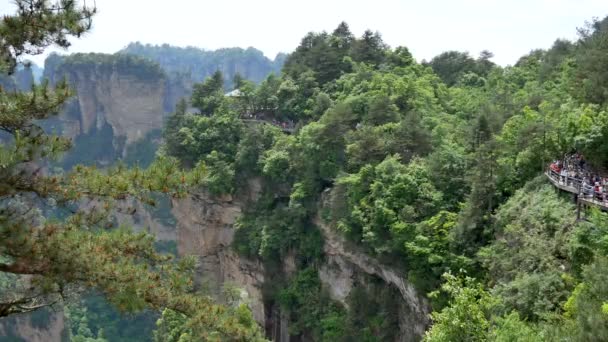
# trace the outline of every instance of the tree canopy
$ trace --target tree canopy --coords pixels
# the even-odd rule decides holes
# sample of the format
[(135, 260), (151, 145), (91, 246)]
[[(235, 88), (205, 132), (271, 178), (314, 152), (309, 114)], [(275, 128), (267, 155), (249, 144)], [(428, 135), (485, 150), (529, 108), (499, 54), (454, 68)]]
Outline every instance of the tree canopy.
[[(239, 194), (251, 179), (261, 184), (256, 198), (243, 205), (232, 246), (241, 256), (262, 262), (269, 278), (263, 289), (265, 304), (280, 309), (292, 327), (289, 333), (303, 340), (395, 340), (400, 332), (398, 292), (375, 279), (352, 276), (352, 290), (341, 304), (323, 286), (324, 232), (344, 238), (346, 247), (393, 269), (431, 301), (433, 322), (424, 337), (424, 341), (607, 340), (608, 220), (606, 214), (589, 208), (583, 220), (577, 220), (572, 200), (551, 187), (542, 174), (549, 162), (578, 151), (595, 170), (608, 170), (607, 19), (594, 20), (580, 30), (578, 41), (557, 40), (549, 50), (533, 50), (511, 67), (494, 65), (490, 51), (482, 51), (477, 59), (464, 52), (447, 51), (426, 62), (418, 63), (406, 47), (390, 48), (376, 31), (367, 30), (357, 38), (343, 22), (333, 32), (309, 32), (286, 59), (281, 74), (270, 74), (255, 84), (236, 72), (215, 69), (197, 81), (191, 98), (180, 102), (166, 122), (160, 156), (145, 169), (117, 165), (107, 170), (78, 166), (69, 172), (54, 174), (43, 169), (46, 160), (69, 149), (69, 140), (43, 132), (38, 123), (56, 114), (73, 94), (66, 83), (56, 79), (24, 89), (15, 86), (15, 78), (1, 78), (0, 113), (0, 285), (8, 287), (0, 296), (0, 316), (26, 312), (61, 301), (70, 292), (89, 287), (108, 297), (117, 308), (129, 312), (149, 308), (163, 312), (154, 337), (157, 341), (260, 340), (263, 335), (244, 304), (222, 306), (194, 291), (192, 259), (175, 260), (154, 250), (151, 236), (132, 233), (107, 218), (117, 202), (131, 197), (151, 204), (157, 192), (179, 197), (198, 186), (213, 195)], [(1, 70), (10, 75), (24, 54), (38, 53), (52, 44), (67, 47), (67, 36), (80, 36), (90, 27), (94, 9), (83, 8), (68, 0), (54, 6), (45, 1), (20, 0), (17, 13), (0, 21)], [(156, 64), (120, 54), (112, 56), (76, 55), (71, 60), (75, 67), (93, 60), (101, 66), (158, 72)], [(174, 48), (134, 45), (126, 49), (161, 60), (173, 56)], [(201, 51), (192, 51), (194, 61), (178, 62), (180, 68), (197, 62)], [(49, 57), (48, 67), (61, 65), (60, 56)], [(19, 276), (31, 276), (31, 287), (22, 286)], [(226, 80), (234, 82), (235, 91), (225, 95)], [(293, 260), (290, 272), (284, 270), (285, 259)]]
[[(389, 48), (377, 33), (368, 30), (358, 39), (343, 22), (332, 32), (308, 33), (286, 61), (281, 76), (271, 75), (259, 85), (242, 84), (240, 97), (221, 98), (206, 90), (193, 95), (192, 103), (213, 103), (216, 98), (221, 105), (188, 114), (177, 111), (166, 131), (167, 150), (186, 164), (209, 159), (223, 161), (216, 170), (232, 180), (221, 191), (238, 192), (244, 179), (258, 177), (264, 183), (260, 199), (244, 209), (235, 238), (235, 248), (245, 256), (262, 260), (270, 269), (278, 269), (277, 260), (295, 252), (297, 275), (278, 279), (266, 297), (281, 302), (298, 328), (292, 334), (322, 339), (352, 328), (369, 341), (387, 338), (373, 321), (382, 315), (350, 305), (338, 320), (335, 302), (324, 304), (311, 299), (307, 293), (319, 291), (317, 275), (323, 256), (319, 223), (344, 236), (353, 247), (403, 272), (404, 277), (432, 299), (434, 323), (424, 338), (429, 341), (550, 340), (562, 334), (576, 340), (602, 340), (606, 301), (600, 282), (605, 262), (604, 234), (606, 227), (605, 214), (595, 213), (588, 222), (577, 222), (573, 205), (539, 178), (549, 162), (577, 150), (598, 170), (608, 169), (606, 147), (608, 123), (602, 77), (607, 70), (602, 62), (606, 19), (596, 20), (581, 30), (579, 41), (557, 40), (549, 50), (534, 50), (510, 67), (494, 65), (490, 51), (482, 51), (477, 59), (459, 51), (446, 51), (427, 62), (417, 63), (405, 47)], [(272, 125), (236, 125), (236, 118), (254, 114), (268, 122), (294, 122), (294, 134), (285, 134)], [(238, 128), (217, 138), (230, 121)], [(359, 289), (352, 296), (363, 303), (365, 290)], [(196, 87), (203, 90), (215, 82), (212, 77)]]

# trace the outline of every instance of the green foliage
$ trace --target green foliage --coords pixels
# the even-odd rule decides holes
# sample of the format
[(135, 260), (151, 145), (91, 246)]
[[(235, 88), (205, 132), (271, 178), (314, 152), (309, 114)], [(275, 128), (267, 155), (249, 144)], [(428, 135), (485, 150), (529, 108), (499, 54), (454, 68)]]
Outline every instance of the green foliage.
[[(265, 300), (278, 301), (289, 311), (295, 334), (305, 339), (389, 340), (394, 338), (396, 310), (381, 287), (356, 285), (347, 312), (325, 303), (316, 268), (323, 260), (323, 236), (312, 224), (320, 216), (329, 227), (345, 235), (351, 244), (383, 262), (407, 271), (407, 278), (421, 293), (443, 288), (432, 297), (434, 324), (425, 337), (430, 341), (592, 340), (595, 332), (601, 341), (607, 301), (603, 294), (602, 266), (608, 251), (605, 214), (588, 214), (589, 222), (576, 222), (574, 208), (539, 176), (550, 161), (575, 151), (583, 153), (590, 165), (599, 170), (608, 169), (608, 118), (605, 105), (605, 18), (583, 29), (578, 43), (559, 40), (548, 51), (536, 50), (521, 58), (515, 66), (501, 67), (491, 62), (492, 54), (484, 50), (477, 59), (457, 51), (444, 52), (427, 63), (418, 64), (405, 47), (390, 49), (376, 32), (368, 31), (356, 39), (344, 22), (333, 33), (308, 33), (287, 60), (281, 76), (268, 75), (259, 86), (237, 79), (239, 96), (223, 97), (218, 76), (198, 85), (193, 101), (203, 115), (187, 114), (183, 103), (169, 121), (165, 135), (166, 151), (186, 165), (206, 163), (208, 184), (216, 193), (236, 191), (252, 180), (261, 185), (260, 197), (247, 205), (239, 221), (234, 246), (240, 254), (261, 259), (274, 276)], [(295, 254), (297, 273), (287, 282), (278, 274), (278, 259)], [(296, 128), (288, 135), (270, 123), (292, 120)], [(270, 124), (240, 123), (239, 118), (251, 119), (251, 115)], [(450, 276), (462, 270), (479, 280)], [(369, 300), (370, 289), (381, 294)]]
[[(494, 55), (487, 51), (483, 51), (477, 60), (471, 57), (465, 52), (451, 51), (447, 51), (433, 58), (428, 64), (439, 77), (449, 86), (453, 86), (460, 82), (470, 85), (472, 75), (483, 77), (487, 76), (488, 72), (496, 65), (489, 60)], [(484, 85), (483, 80), (482, 83), (475, 83), (472, 85)]]
[(216, 71), (212, 76), (207, 79), (202, 83), (195, 84), (193, 88), (192, 99), (192, 105), (199, 110), (201, 114), (209, 116), (215, 113), (223, 104), (225, 100), (224, 93), (224, 79), (222, 74), (220, 71)]
[(607, 61), (606, 52), (608, 49), (608, 43), (606, 38), (608, 37), (608, 17), (601, 20), (595, 19), (582, 29), (579, 30), (580, 38), (576, 55), (576, 60), (578, 65), (577, 72), (577, 79), (576, 84), (582, 87), (580, 95), (583, 99), (591, 103), (604, 104), (608, 101), (608, 73), (604, 67)]
[(278, 181), (285, 181), (288, 175), (285, 171), (289, 170), (289, 156), (287, 151), (283, 151), (269, 150), (265, 155), (261, 162), (264, 165), (262, 170), (263, 174), (271, 179)]
[(521, 320), (519, 315), (517, 312), (513, 312), (505, 317), (497, 318), (489, 338), (488, 339), (493, 341), (500, 342), (522, 341), (523, 342), (540, 342), (545, 340), (536, 328)]
[(211, 193), (217, 195), (233, 193), (234, 189), (234, 178), (235, 174), (234, 167), (229, 163), (222, 159), (217, 151), (213, 150), (205, 159), (209, 174), (206, 180), (206, 186)]
[(162, 137), (164, 141), (163, 150), (167, 154), (175, 157), (184, 163), (193, 162), (188, 157), (187, 150), (182, 146), (183, 138), (178, 131), (185, 125), (187, 119), (186, 117), (187, 103), (185, 99), (182, 99), (177, 105), (175, 110), (168, 118), (164, 126)]
[(368, 247), (376, 254), (402, 252), (404, 243), (414, 237), (415, 222), (430, 217), (439, 208), (442, 194), (433, 187), (424, 163), (420, 160), (413, 161), (408, 165), (402, 165), (396, 157), (389, 157), (376, 166), (367, 165), (356, 174), (343, 177), (338, 180), (338, 184), (346, 188), (346, 195), (344, 200), (348, 203), (349, 216), (339, 219), (338, 227), (350, 236), (353, 240), (361, 242)]
[(526, 320), (536, 320), (550, 312), (558, 312), (562, 302), (566, 299), (572, 289), (566, 274), (563, 256), (567, 254), (567, 246), (571, 236), (571, 228), (575, 219), (574, 206), (557, 197), (550, 185), (529, 184), (524, 189), (520, 190), (500, 208), (496, 215), (495, 228), (499, 237), (489, 246), (481, 249), (480, 256), (495, 283), (494, 290), (502, 299), (506, 311), (517, 310)]
[(161, 318), (158, 319), (156, 323), (157, 328), (154, 332), (154, 342), (193, 342), (192, 333), (191, 329), (186, 327), (187, 317), (182, 314), (169, 309), (163, 310)]
[(452, 252), (453, 242), (451, 233), (456, 224), (457, 214), (445, 211), (441, 211), (436, 215), (427, 220), (417, 224), (412, 238), (407, 240), (404, 244), (407, 256), (409, 261), (408, 266), (409, 269), (408, 278), (418, 289), (429, 291), (438, 287), (441, 275), (452, 270), (458, 271), (469, 268), (472, 264), (472, 260)]
[(608, 338), (608, 316), (604, 311), (604, 306), (608, 299), (608, 259), (604, 256), (596, 258), (590, 265), (586, 266), (583, 272), (583, 284), (574, 295), (575, 314), (580, 340), (595, 341), (601, 341)]
[(108, 303), (102, 296), (92, 294), (82, 298), (79, 302), (68, 304), (64, 310), (68, 323), (72, 341), (100, 341), (122, 341), (126, 342), (131, 341), (149, 341), (157, 314), (152, 312), (145, 312), (134, 315), (123, 315)]
[[(71, 45), (67, 37), (72, 36), (79, 37), (90, 29), (93, 15), (97, 12), (95, 8), (81, 7), (75, 2), (51, 3), (47, 1), (39, 0), (31, 1), (15, 0), (16, 14), (3, 16), (0, 26), (0, 36), (4, 38), (0, 44), (0, 73), (12, 73), (17, 64), (17, 59), (26, 54), (34, 55), (39, 54), (46, 48), (52, 45), (56, 45), (65, 48)], [(43, 23), (34, 27), (33, 23)]]
[(486, 341), (488, 338), (488, 332), (490, 328), (489, 314), (494, 302), (493, 298), (483, 288), (480, 284), (475, 283), (473, 279), (468, 277), (462, 279), (448, 273), (444, 275), (446, 282), (441, 286), (441, 290), (447, 293), (451, 298), (450, 306), (432, 314), (432, 318), (434, 323), (430, 330), (428, 330), (424, 338), (425, 342), (454, 341)]
[(265, 152), (271, 148), (275, 141), (279, 139), (282, 134), (278, 128), (270, 125), (256, 125), (244, 130), (238, 145), (235, 160), (235, 167), (238, 173), (248, 176), (259, 175), (265, 165), (264, 159)]
[[(383, 160), (388, 156), (398, 154), (403, 161), (407, 162), (416, 156), (425, 156), (432, 150), (431, 146), (430, 135), (427, 129), (421, 125), (420, 118), (417, 114), (412, 112), (407, 115), (403, 120), (397, 123), (391, 122), (375, 126), (361, 125), (357, 130), (350, 132), (347, 136), (347, 142), (346, 151), (349, 165), (349, 169), (358, 169), (367, 164), (377, 164)], [(370, 116), (373, 113), (374, 107), (370, 107)]]
[(375, 33), (370, 30), (366, 30), (363, 34), (361, 38), (353, 42), (353, 45), (351, 55), (354, 61), (368, 64), (378, 66), (384, 61), (386, 53), (387, 47), (382, 40), (380, 33), (376, 32)]
[(343, 337), (346, 332), (342, 316), (344, 315), (343, 309), (338, 305), (332, 302), (328, 295), (323, 292), (319, 278), (316, 270), (312, 268), (308, 268), (299, 272), (285, 289), (279, 293), (278, 298), (281, 307), (287, 310), (292, 316), (292, 325), (290, 325), (290, 334), (297, 336), (309, 332), (313, 339), (319, 341), (331, 341), (337, 337)]
[[(139, 168), (127, 169), (122, 165), (102, 171), (94, 167), (77, 166), (63, 174), (51, 174), (39, 171), (47, 161), (70, 148), (70, 143), (64, 138), (45, 133), (37, 122), (55, 116), (72, 94), (65, 82), (57, 82), (53, 90), (45, 83), (31, 87), (30, 92), (0, 92), (0, 129), (4, 137), (0, 146), (0, 272), (27, 279), (27, 286), (19, 279), (11, 279), (10, 290), (0, 292), (0, 317), (29, 312), (61, 302), (71, 292), (87, 288), (99, 290), (121, 312), (137, 312), (149, 308), (155, 310), (170, 308), (184, 314), (196, 340), (222, 340), (263, 341), (260, 330), (246, 308), (230, 308), (215, 304), (211, 299), (194, 293), (192, 274), (196, 264), (192, 258), (183, 258), (174, 263), (170, 256), (157, 253), (154, 248), (154, 238), (145, 234), (135, 234), (125, 227), (117, 227), (108, 217), (116, 200), (132, 199), (150, 203), (150, 194), (160, 192), (182, 197), (190, 188), (201, 184), (206, 175), (204, 165), (198, 162), (189, 173), (179, 170), (175, 158), (161, 157), (144, 170)], [(68, 36), (79, 36), (90, 28), (90, 20), (95, 10), (77, 7), (75, 1), (62, 1), (53, 6), (47, 1), (18, 1), (16, 15), (5, 15), (0, 22), (0, 71), (12, 72), (20, 56), (25, 53), (39, 54), (50, 45), (69, 46)], [(100, 67), (131, 69), (138, 62), (132, 57), (103, 57), (88, 55), (75, 57), (74, 63), (83, 65), (92, 63)], [(101, 327), (94, 335), (81, 312), (75, 314), (79, 327), (77, 333), (83, 340), (104, 339)], [(44, 215), (42, 209), (47, 205), (66, 215)], [(88, 202), (92, 207), (81, 207)]]
[(294, 53), (290, 54), (284, 65), (283, 72), (295, 79), (304, 72), (312, 71), (315, 79), (322, 86), (339, 78), (342, 74), (350, 72), (352, 67), (352, 61), (365, 63), (378, 68), (385, 60), (389, 52), (379, 33), (368, 30), (358, 40), (354, 37), (346, 23), (342, 22), (332, 34), (323, 33), (310, 33), (305, 36)]
[(598, 210), (590, 212), (590, 222), (583, 224), (578, 224), (572, 234), (572, 238), (569, 242), (569, 258), (572, 264), (574, 274), (580, 276), (584, 266), (590, 264), (596, 255), (603, 256), (608, 256), (608, 217)]
[(284, 203), (274, 201), (273, 194), (267, 192), (251, 211), (246, 213), (238, 222), (234, 245), (240, 253), (250, 256), (257, 256), (268, 262), (277, 261), (291, 250), (297, 248), (299, 252), (297, 262), (302, 265), (307, 265), (320, 259), (322, 251), (323, 240), (317, 228), (308, 222), (306, 214), (303, 215), (301, 209), (288, 206)]
[(131, 75), (143, 81), (152, 81), (164, 79), (166, 75), (158, 64), (140, 57), (120, 53), (112, 54), (90, 53), (77, 53), (68, 56), (62, 59), (62, 63), (56, 66), (56, 70), (51, 71), (57, 75), (68, 75), (68, 78), (73, 77), (77, 71), (94, 74), (101, 70), (120, 73), (122, 75)]
[(164, 134), (166, 151), (171, 155), (178, 157), (185, 166), (192, 166), (202, 159), (206, 163), (208, 171), (207, 185), (214, 194), (230, 193), (234, 190), (235, 160), (237, 151), (243, 130), (243, 124), (232, 112), (223, 109), (210, 116), (186, 114), (180, 110), (171, 117)]
[(457, 144), (451, 142), (447, 142), (439, 147), (429, 156), (428, 161), (429, 170), (433, 177), (435, 187), (443, 193), (444, 206), (448, 209), (453, 210), (459, 209), (458, 205), (463, 202), (468, 191), (469, 185), (466, 178), (467, 166), (466, 168), (467, 161), (465, 149)]

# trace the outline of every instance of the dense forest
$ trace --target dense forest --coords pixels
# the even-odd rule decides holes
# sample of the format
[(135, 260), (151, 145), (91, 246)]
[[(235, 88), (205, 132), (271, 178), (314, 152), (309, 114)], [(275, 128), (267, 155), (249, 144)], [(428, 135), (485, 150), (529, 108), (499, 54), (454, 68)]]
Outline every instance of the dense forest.
[[(608, 19), (590, 22), (579, 31), (579, 41), (557, 40), (549, 50), (533, 50), (512, 66), (500, 67), (491, 62), (492, 54), (484, 50), (477, 59), (463, 52), (448, 51), (424, 63), (417, 63), (406, 47), (389, 48), (378, 33), (367, 31), (357, 39), (343, 22), (333, 33), (309, 33), (286, 61), (280, 76), (269, 75), (258, 87), (246, 80), (237, 85), (239, 97), (223, 97), (219, 72), (196, 87), (191, 103), (199, 112), (191, 115), (181, 106), (169, 120), (164, 134), (165, 152), (178, 158), (186, 167), (202, 160), (210, 171), (208, 190), (218, 194), (236, 192), (251, 176), (265, 179), (264, 197), (241, 218), (234, 247), (245, 256), (262, 259), (269, 267), (297, 249), (298, 275), (289, 279), (278, 279), (267, 295), (289, 310), (295, 327), (291, 333), (319, 340), (393, 340), (397, 331), (390, 312), (366, 309), (384, 298), (353, 298), (355, 309), (346, 310), (322, 295), (316, 270), (322, 259), (322, 238), (315, 223), (316, 217), (386, 264), (402, 268), (420, 292), (427, 293), (433, 305), (432, 324), (425, 337), (427, 341), (606, 340), (608, 300), (604, 276), (608, 262), (604, 242), (607, 227), (605, 215), (592, 210), (585, 220), (577, 221), (571, 197), (556, 192), (541, 175), (548, 162), (578, 150), (598, 169), (608, 169), (608, 116), (605, 110), (608, 99), (607, 55)], [(253, 114), (280, 122), (294, 121), (298, 131), (287, 135), (276, 125), (246, 125), (238, 117)]]
[[(297, 341), (391, 341), (400, 339), (395, 290), (369, 280), (367, 288), (354, 288), (343, 305), (332, 298), (323, 287), (318, 271), (325, 259), (323, 228), (344, 238), (352, 247), (405, 275), (405, 279), (430, 301), (432, 321), (422, 339), (426, 341), (604, 341), (608, 339), (608, 215), (589, 207), (578, 220), (572, 196), (556, 190), (542, 174), (550, 162), (577, 152), (596, 170), (608, 170), (608, 17), (584, 24), (576, 41), (558, 40), (548, 50), (534, 50), (506, 68), (494, 64), (489, 50), (476, 57), (450, 50), (419, 64), (406, 47), (389, 48), (379, 33), (368, 30), (357, 38), (343, 22), (333, 32), (309, 33), (285, 60), (280, 74), (271, 74), (258, 83), (236, 72), (222, 72), (217, 61), (198, 63), (203, 51), (192, 49), (193, 58), (172, 65), (210, 76), (193, 85), (191, 98), (180, 101), (166, 122), (161, 148), (147, 167), (118, 165), (105, 170), (81, 165), (56, 174), (41, 173), (36, 164), (69, 150), (71, 142), (43, 131), (36, 124), (57, 114), (73, 93), (65, 81), (29, 85), (30, 89), (0, 91), (0, 244), (0, 317), (29, 312), (65, 301), (71, 336), (78, 341), (105, 341), (105, 331), (130, 328), (99, 296), (71, 306), (68, 298), (89, 288), (106, 297), (119, 312), (145, 312), (140, 326), (148, 326), (160, 313), (153, 336), (154, 341), (263, 340), (263, 327), (257, 326), (247, 305), (236, 300), (220, 304), (198, 292), (192, 277), (196, 266), (192, 257), (174, 258), (149, 235), (131, 233), (108, 218), (117, 201), (130, 197), (153, 206), (159, 194), (179, 199), (196, 190), (216, 196), (239, 196), (250, 179), (261, 179), (261, 195), (242, 210), (232, 248), (244, 258), (262, 262), (266, 271), (264, 302), (276, 304), (288, 315), (290, 336)], [(69, 47), (67, 36), (79, 36), (88, 30), (95, 10), (69, 3), (57, 8), (39, 0), (40, 7), (29, 7), (22, 1), (16, 16), (4, 18), (0, 27), (0, 71), (13, 72), (20, 56), (54, 44)], [(125, 50), (154, 59), (163, 67), (175, 48), (132, 45)], [(295, 272), (287, 275), (280, 262), (294, 255)], [(85, 311), (98, 306), (109, 316), (97, 319)], [(85, 198), (99, 202), (93, 209), (77, 206)], [(89, 64), (94, 55), (77, 55), (74, 60)], [(44, 18), (42, 27), (31, 25), (30, 18)], [(89, 320), (113, 325), (90, 327)], [(21, 275), (33, 278), (25, 287)], [(257, 51), (239, 51), (259, 57)]]

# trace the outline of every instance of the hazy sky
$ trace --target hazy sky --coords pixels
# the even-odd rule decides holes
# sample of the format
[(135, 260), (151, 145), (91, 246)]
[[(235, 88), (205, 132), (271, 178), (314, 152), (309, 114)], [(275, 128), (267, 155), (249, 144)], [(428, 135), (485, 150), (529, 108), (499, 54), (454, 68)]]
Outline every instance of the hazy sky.
[[(556, 38), (576, 39), (576, 29), (595, 16), (601, 18), (608, 15), (608, 0), (376, 0), (372, 1), (350, 0), (213, 0), (96, 0), (99, 14), (95, 17), (93, 30), (82, 39), (74, 41), (71, 52), (115, 52), (133, 41), (157, 44), (167, 43), (180, 46), (189, 45), (209, 49), (238, 46), (258, 48), (272, 58), (279, 52), (291, 52), (299, 43), (301, 38), (309, 31), (333, 30), (341, 21), (346, 21), (358, 37), (367, 28), (381, 32), (385, 41), (392, 46), (406, 45), (418, 60), (429, 59), (445, 50), (469, 51), (475, 57), (483, 48), (495, 53), (494, 61), (502, 65), (513, 64), (522, 55), (534, 48), (548, 48)], [(0, 0), (0, 13), (11, 13), (15, 10), (11, 0)], [(35, 62), (41, 62), (44, 58), (36, 57)]]

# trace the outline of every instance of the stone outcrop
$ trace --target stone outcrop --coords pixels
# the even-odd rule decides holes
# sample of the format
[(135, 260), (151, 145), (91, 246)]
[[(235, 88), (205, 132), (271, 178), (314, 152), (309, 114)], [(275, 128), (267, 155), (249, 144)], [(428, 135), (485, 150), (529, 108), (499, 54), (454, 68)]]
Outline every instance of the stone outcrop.
[[(39, 342), (62, 341), (66, 340), (68, 333), (65, 329), (65, 318), (62, 311), (58, 311), (45, 310), (35, 316), (31, 314), (25, 314), (8, 317), (0, 320), (0, 341), (16, 341)], [(36, 316), (40, 321), (40, 317), (44, 317), (42, 322), (37, 321)]]
[(418, 294), (413, 285), (407, 282), (403, 275), (387, 266), (382, 264), (362, 251), (358, 251), (353, 247), (347, 247), (348, 245), (344, 238), (337, 233), (319, 219), (315, 219), (315, 223), (321, 230), (324, 236), (325, 240), (324, 252), (337, 267), (343, 266), (347, 263), (353, 264), (368, 274), (377, 276), (385, 281), (386, 283), (396, 287), (402, 295), (404, 301), (412, 307), (413, 311), (423, 315), (428, 315), (428, 304), (424, 298)]
[(348, 244), (344, 237), (339, 234), (317, 217), (315, 223), (321, 231), (325, 239), (324, 250), (326, 257), (326, 263), (320, 267), (319, 274), (320, 279), (332, 298), (348, 306), (346, 299), (355, 284), (358, 273), (362, 273), (380, 278), (389, 286), (396, 288), (401, 295), (400, 312), (400, 337), (399, 341), (417, 341), (422, 337), (429, 323), (430, 306), (426, 298), (419, 294), (400, 272), (382, 264), (372, 257)]
[(240, 216), (244, 201), (257, 196), (256, 192), (260, 189), (258, 180), (250, 181), (249, 193), (236, 199), (231, 196), (219, 197), (214, 197), (202, 192), (184, 199), (174, 200), (173, 207), (173, 213), (177, 220), (177, 229), (178, 251), (180, 255), (193, 255), (199, 258), (199, 273), (201, 277), (201, 281), (217, 299), (221, 297), (222, 286), (233, 285), (244, 290), (247, 294), (247, 301), (257, 322), (265, 324), (266, 315), (262, 292), (262, 288), (264, 281), (264, 267), (259, 261), (243, 259), (230, 247), (234, 237), (236, 220)]
[(88, 134), (94, 125), (100, 129), (104, 121), (112, 127), (115, 137), (126, 137), (126, 145), (144, 137), (150, 130), (162, 128), (164, 112), (163, 102), (165, 89), (163, 79), (149, 80), (143, 80), (131, 75), (123, 75), (116, 71), (102, 75), (78, 71), (73, 74), (73, 81), (76, 86), (81, 113), (81, 118), (80, 122), (81, 134)]
[(122, 54), (75, 54), (64, 57), (56, 55), (50, 55), (45, 63), (45, 76), (54, 84), (66, 78), (76, 93), (75, 98), (59, 116), (57, 126), (65, 137), (75, 138), (100, 132), (106, 125), (111, 128), (112, 146), (106, 146), (116, 150), (118, 155), (124, 155), (126, 146), (143, 138), (150, 132), (162, 129), (165, 116), (174, 109), (174, 102), (186, 94), (192, 86), (191, 84), (180, 84), (181, 80), (168, 81), (168, 76), (162, 71), (157, 63), (134, 56)]
[[(231, 284), (246, 291), (250, 306), (257, 321), (266, 327), (270, 337), (277, 341), (289, 341), (286, 316), (275, 306), (265, 305), (262, 290), (265, 281), (264, 266), (259, 261), (243, 259), (231, 249), (235, 231), (234, 225), (248, 201), (255, 200), (261, 191), (259, 180), (252, 180), (244, 195), (237, 196), (213, 197), (203, 192), (187, 198), (174, 201), (173, 213), (177, 219), (178, 252), (182, 255), (194, 255), (199, 257), (201, 279), (216, 295), (220, 292), (223, 284)], [(314, 222), (319, 227), (325, 239), (324, 249), (326, 262), (319, 267), (319, 277), (331, 297), (348, 307), (347, 298), (356, 284), (369, 276), (379, 279), (387, 286), (395, 289), (399, 299), (399, 341), (419, 341), (429, 323), (430, 306), (425, 298), (419, 294), (400, 272), (379, 262), (354, 246), (350, 246), (343, 237), (319, 219)], [(287, 276), (296, 272), (294, 252), (288, 252), (282, 263), (282, 272)]]
[[(252, 178), (244, 192), (237, 196), (212, 196), (203, 191), (181, 199), (173, 199), (171, 211), (177, 222), (175, 227), (164, 226), (155, 220), (140, 204), (129, 202), (120, 203), (116, 216), (119, 221), (149, 228), (161, 240), (177, 240), (178, 254), (195, 256), (199, 259), (198, 284), (211, 295), (222, 301), (225, 286), (241, 289), (241, 300), (249, 305), (256, 321), (265, 328), (269, 337), (276, 341), (289, 342), (288, 315), (280, 310), (279, 305), (266, 303), (262, 289), (269, 278), (261, 261), (243, 258), (232, 249), (235, 232), (235, 225), (245, 206), (258, 198), (261, 191), (261, 180)], [(366, 289), (365, 282), (371, 277), (381, 280), (381, 285), (393, 289), (398, 307), (399, 336), (397, 341), (419, 341), (429, 323), (430, 308), (426, 299), (417, 292), (400, 271), (387, 266), (347, 242), (344, 237), (317, 217), (313, 223), (318, 226), (324, 237), (325, 263), (319, 266), (319, 278), (332, 299), (342, 303), (348, 310), (349, 296), (354, 288), (361, 285)], [(16, 325), (19, 330), (12, 333), (27, 337), (28, 341), (41, 341), (42, 334), (29, 326), (26, 319)], [(281, 271), (287, 277), (297, 272), (295, 251), (289, 251), (282, 261)], [(58, 341), (63, 325), (63, 317), (56, 316), (45, 329), (50, 329), (48, 341)], [(131, 212), (133, 208), (137, 209), (135, 218), (121, 212)], [(0, 336), (7, 331), (5, 326), (0, 325)], [(372, 290), (369, 295), (374, 295)]]
[(177, 231), (174, 225), (163, 222), (154, 216), (141, 202), (131, 199), (118, 202), (117, 207), (113, 214), (116, 218), (119, 224), (129, 227), (132, 227), (134, 231), (138, 232), (145, 231), (155, 237), (157, 241), (177, 241)]
[[(164, 79), (141, 79), (133, 75), (123, 74), (116, 70), (96, 69), (88, 70), (79, 69), (69, 72), (69, 78), (77, 93), (78, 109), (79, 114), (76, 118), (65, 115), (61, 117), (71, 137), (88, 134), (95, 129), (100, 130), (104, 124), (110, 124), (115, 138), (123, 137), (127, 145), (142, 138), (148, 133), (153, 130), (162, 128), (165, 113), (164, 106), (165, 86)], [(75, 131), (75, 121), (79, 123)]]

